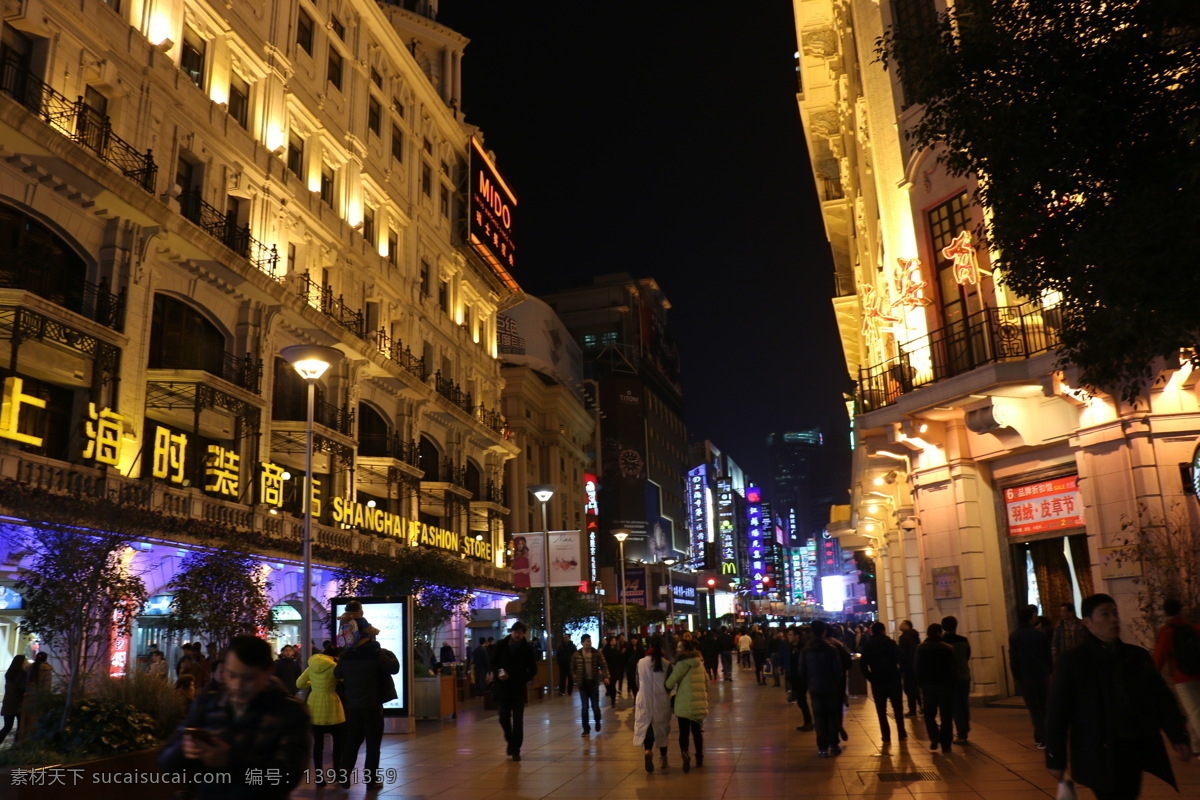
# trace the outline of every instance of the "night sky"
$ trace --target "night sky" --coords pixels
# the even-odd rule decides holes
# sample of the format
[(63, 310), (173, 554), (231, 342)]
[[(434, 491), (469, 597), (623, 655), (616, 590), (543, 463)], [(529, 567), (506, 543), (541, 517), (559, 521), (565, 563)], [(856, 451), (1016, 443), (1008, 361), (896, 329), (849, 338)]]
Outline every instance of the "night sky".
[(685, 416), (692, 440), (710, 439), (761, 482), (770, 480), (764, 439), (770, 431), (846, 424), (841, 393), (849, 388), (832, 313), (833, 269), (813, 186), (796, 100), (795, 31), (789, 0), (606, 2), (587, 0), (442, 0), (439, 21), (471, 38), (464, 60), (463, 93), (467, 120), (481, 128), (520, 204), (514, 226), (519, 255), (517, 279), (534, 296), (586, 282), (591, 275), (621, 271), (657, 279), (671, 303), (670, 324), (682, 351)]

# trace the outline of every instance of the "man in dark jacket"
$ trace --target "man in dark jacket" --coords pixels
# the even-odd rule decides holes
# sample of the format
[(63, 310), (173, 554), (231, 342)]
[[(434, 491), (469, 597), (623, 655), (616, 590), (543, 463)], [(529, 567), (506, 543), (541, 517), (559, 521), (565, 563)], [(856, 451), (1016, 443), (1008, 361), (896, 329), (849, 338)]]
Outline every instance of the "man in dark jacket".
[(514, 761), (521, 761), (520, 751), (523, 741), (523, 719), (528, 683), (535, 678), (537, 671), (537, 658), (533, 647), (526, 639), (527, 626), (518, 620), (512, 627), (509, 635), (497, 643), (494, 661), (495, 673), (494, 689), (499, 711), (499, 719), (508, 746), (507, 751)]
[(822, 758), (842, 753), (837, 739), (842, 726), (842, 699), (845, 689), (846, 672), (847, 664), (843, 655), (845, 651), (827, 639), (828, 625), (823, 621), (817, 620), (812, 625), (813, 638), (800, 654), (798, 679), (807, 685), (812, 703), (812, 709), (817, 735), (818, 755)]
[(346, 719), (339, 769), (345, 771), (344, 779), (338, 781), (342, 788), (349, 788), (349, 776), (354, 770), (360, 748), (365, 743), (364, 769), (362, 773), (369, 790), (383, 788), (379, 770), (381, 748), (384, 726), (383, 703), (395, 697), (390, 676), (399, 673), (399, 664), (394, 654), (382, 648), (377, 641), (371, 640), (346, 651), (334, 669), (334, 675), (343, 681), (343, 703)]
[(882, 742), (887, 745), (891, 741), (890, 728), (887, 718), (887, 705), (891, 703), (895, 716), (899, 739), (904, 740), (908, 737), (904, 724), (900, 666), (900, 647), (886, 635), (886, 626), (881, 622), (875, 622), (871, 629), (872, 634), (862, 646), (860, 666), (870, 686), (880, 725)]
[(942, 621), (944, 632), (943, 639), (955, 652), (955, 680), (952, 701), (952, 712), (957, 742), (961, 744), (968, 742), (970, 726), (970, 698), (971, 676), (969, 662), (972, 654), (968, 638), (957, 633), (958, 621), (955, 616), (945, 616)]
[(716, 638), (717, 647), (720, 657), (721, 667), (725, 681), (732, 681), (734, 641), (726, 626), (721, 626), (720, 631)]
[(296, 680), (302, 672), (295, 658), (294, 649), (291, 645), (284, 645), (280, 651), (280, 656), (274, 663), (272, 669), (273, 674), (282, 684), (289, 694), (295, 695), (297, 691)]
[(803, 632), (797, 625), (789, 629), (789, 659), (787, 667), (787, 676), (789, 697), (797, 704), (803, 715), (804, 725), (796, 727), (798, 731), (806, 732), (814, 729), (814, 724), (808, 701), (808, 687), (801, 679), (799, 672), (799, 666), (802, 652), (805, 645)]
[(1051, 643), (1037, 625), (1038, 614), (1036, 605), (1026, 605), (1020, 609), (1017, 629), (1010, 634), (1009, 642), (1010, 664), (1014, 679), (1019, 682), (1022, 697), (1033, 723), (1035, 743), (1039, 749), (1045, 749), (1045, 716), (1052, 660)]
[(474, 672), (474, 691), (477, 696), (484, 696), (491, 671), (489, 650), (486, 639), (481, 637), (472, 653), (472, 664)]
[(952, 731), (952, 699), (956, 671), (954, 650), (943, 641), (943, 627), (936, 622), (928, 627), (926, 640), (917, 649), (914, 666), (916, 677), (924, 696), (924, 715), (930, 739), (930, 749), (936, 751), (940, 745), (943, 753), (951, 753)]
[(564, 634), (555, 654), (559, 673), (559, 685), (558, 692), (559, 696), (570, 695), (573, 691), (575, 685), (572, 674), (571, 667), (572, 656), (577, 649), (573, 643), (569, 634)]
[[(269, 644), (254, 636), (238, 636), (232, 640), (224, 664), (224, 690), (200, 695), (159, 756), (159, 766), (163, 771), (220, 774), (222, 779), (196, 781), (198, 799), (286, 798), (301, 779), (310, 758), (311, 747), (309, 714), (304, 706), (285, 692), (270, 674), (272, 662)], [(188, 729), (201, 729), (207, 733), (188, 733)]]
[(1049, 697), (1046, 725), (1046, 762), (1049, 773), (1061, 781), (1070, 754), (1071, 774), (1074, 780), (1092, 789), (1099, 800), (1138, 798), (1144, 770), (1175, 786), (1174, 777), (1160, 731), (1165, 731), (1181, 761), (1191, 756), (1185, 724), (1178, 703), (1145, 649), (1121, 642), (1119, 613), (1112, 597), (1099, 593), (1085, 599), (1080, 610), (1088, 635), (1082, 644), (1061, 654), (1055, 670)]
[(920, 643), (920, 637), (909, 620), (903, 620), (900, 625), (900, 632), (898, 643), (901, 654), (901, 668), (903, 691), (907, 700), (908, 712), (906, 716), (915, 718), (918, 714), (918, 705), (920, 701), (919, 685), (915, 673), (915, 659), (916, 651)]

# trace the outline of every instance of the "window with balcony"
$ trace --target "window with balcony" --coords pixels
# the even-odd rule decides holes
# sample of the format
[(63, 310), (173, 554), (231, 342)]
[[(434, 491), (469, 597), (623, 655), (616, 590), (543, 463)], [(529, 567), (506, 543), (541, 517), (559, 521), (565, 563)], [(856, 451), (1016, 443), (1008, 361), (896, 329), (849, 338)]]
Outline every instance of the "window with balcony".
[(342, 88), (343, 68), (344, 59), (334, 48), (330, 47), (327, 71), (327, 81), (340, 92)]
[(965, 315), (980, 309), (979, 286), (975, 284), (960, 285), (956, 279), (953, 261), (944, 257), (942, 252), (962, 231), (970, 231), (972, 226), (969, 194), (963, 192), (928, 212), (929, 232), (936, 272), (938, 293), (943, 323), (949, 325), (960, 323)]
[(189, 27), (184, 26), (183, 41), (181, 52), (180, 68), (198, 88), (204, 89), (206, 43), (198, 34)]
[(8, 445), (16, 447), (23, 451), (62, 461), (79, 460), (79, 451), (71, 446), (72, 432), (78, 428), (76, 417), (76, 390), (60, 386), (0, 368), (0, 384), (7, 377), (20, 377), (22, 381), (22, 393), (45, 401), (45, 408), (40, 408), (31, 404), (23, 404), (20, 410), (17, 429), (20, 433), (42, 439), (42, 446), (5, 440)]
[[(307, 384), (296, 372), (293, 366), (283, 358), (276, 357), (275, 361), (272, 400), (272, 417), (277, 420), (302, 422), (307, 420)], [(319, 380), (315, 385), (314, 407), (325, 409), (325, 389)], [(326, 424), (329, 415), (323, 411), (314, 416), (324, 413), (324, 422), (320, 417), (316, 421)]]
[(22, 289), (70, 310), (87, 315), (87, 306), (95, 299), (89, 297), (87, 278), (88, 268), (83, 259), (58, 235), (17, 209), (0, 205), (0, 289)]
[(394, 160), (399, 163), (403, 163), (403, 157), (404, 137), (402, 131), (398, 126), (393, 124), (391, 130), (391, 155)]
[(320, 195), (322, 201), (331, 208), (334, 208), (335, 196), (335, 172), (333, 168), (327, 164), (323, 164), (321, 172)]
[(156, 294), (154, 300), (148, 369), (163, 369), (201, 370), (217, 376), (223, 376), (226, 337), (215, 324), (188, 303), (164, 294)]
[(368, 102), (368, 115), (367, 126), (370, 132), (378, 136), (381, 134), (382, 108), (380, 103), (373, 95)]
[(228, 110), (229, 116), (244, 129), (248, 129), (249, 103), (249, 96), (250, 90), (248, 82), (244, 80), (236, 74), (232, 74), (229, 89)]
[(376, 212), (373, 207), (367, 205), (364, 209), (363, 225), (362, 232), (365, 240), (372, 245), (376, 245), (376, 223), (375, 225)]
[(422, 480), (429, 482), (437, 482), (441, 480), (441, 454), (436, 444), (426, 436), (422, 435), (419, 445), (418, 458), (418, 466), (424, 473)]
[(289, 136), (289, 142), (287, 152), (287, 169), (304, 182), (305, 177), (304, 172), (304, 155), (305, 143), (303, 138), (297, 133), (293, 131)]
[(340, 40), (345, 41), (345, 26), (336, 15), (331, 15), (330, 20), (330, 26), (333, 32)]
[(386, 418), (372, 406), (361, 401), (358, 405), (358, 455), (369, 457), (387, 457), (391, 455), (389, 445), (390, 429)]
[(304, 50), (309, 56), (313, 56), (314, 28), (314, 24), (312, 19), (307, 12), (301, 9), (298, 16), (296, 41), (300, 48)]

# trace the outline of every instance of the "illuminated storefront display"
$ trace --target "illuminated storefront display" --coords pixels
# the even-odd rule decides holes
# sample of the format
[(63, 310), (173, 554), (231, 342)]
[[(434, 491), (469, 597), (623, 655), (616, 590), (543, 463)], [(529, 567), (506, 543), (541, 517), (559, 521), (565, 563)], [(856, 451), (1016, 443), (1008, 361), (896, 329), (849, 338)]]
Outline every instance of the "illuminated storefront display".
[(468, 238), (474, 249), (510, 289), (520, 290), (511, 273), (515, 266), (515, 243), (513, 237), (513, 214), (518, 201), (478, 142), (473, 137), (470, 141), (470, 211), (468, 217)]
[(419, 544), (464, 555), (468, 557), (488, 561), (492, 559), (492, 544), (488, 539), (480, 540), (472, 536), (442, 529), (414, 520), (410, 520), (376, 507), (334, 496), (330, 503), (330, 515), (332, 522), (406, 540), (411, 544)]
[(152, 460), (152, 474), (154, 478), (165, 480), (172, 484), (183, 485), (186, 479), (185, 470), (188, 438), (186, 434), (176, 432), (161, 426), (156, 426), (153, 437)]
[(928, 283), (922, 279), (921, 269), (922, 265), (919, 258), (897, 258), (899, 268), (896, 273), (897, 298), (891, 304), (893, 308), (915, 309), (930, 305), (932, 301), (925, 294)]
[(0, 437), (39, 447), (43, 445), (43, 438), (19, 433), (20, 414), (22, 406), (30, 406), (44, 410), (47, 404), (45, 400), (23, 393), (23, 378), (11, 376), (4, 379), (3, 395), (0, 401)]
[(717, 543), (718, 541), (721, 574), (736, 577), (738, 573), (736, 546), (735, 508), (734, 504), (732, 483), (729, 478), (720, 478), (717, 482), (716, 515)]
[(84, 427), (86, 443), (82, 456), (86, 460), (93, 460), (98, 463), (111, 466), (118, 466), (120, 462), (121, 446), (124, 418), (108, 407), (97, 411), (95, 404), (88, 402), (88, 418)]
[(764, 538), (767, 534), (765, 529), (767, 524), (764, 513), (761, 489), (749, 485), (746, 489), (747, 538), (748, 570), (751, 592), (757, 595), (763, 595), (768, 591), (764, 580), (766, 576)]
[(207, 446), (207, 456), (205, 470), (205, 490), (212, 493), (235, 499), (240, 495), (240, 456), (234, 451), (219, 445), (211, 445)]
[(860, 287), (860, 292), (863, 309), (863, 324), (862, 331), (864, 336), (876, 338), (885, 332), (892, 332), (896, 323), (900, 322), (900, 318), (893, 315), (885, 305), (885, 299), (878, 295), (874, 287), (863, 283)]

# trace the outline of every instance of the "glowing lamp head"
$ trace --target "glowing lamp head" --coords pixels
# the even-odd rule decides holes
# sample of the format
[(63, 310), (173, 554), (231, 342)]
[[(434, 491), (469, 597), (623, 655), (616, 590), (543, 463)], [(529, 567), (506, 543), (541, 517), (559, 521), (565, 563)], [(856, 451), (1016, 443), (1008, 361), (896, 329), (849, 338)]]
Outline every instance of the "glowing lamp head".
[(613, 531), (613, 536), (618, 542), (623, 543), (627, 539), (630, 534), (630, 531), (621, 529)]
[(329, 369), (343, 358), (342, 352), (336, 348), (319, 345), (294, 345), (282, 349), (281, 354), (294, 368), (303, 380), (311, 382), (320, 379)]
[(369, 508), (375, 508), (377, 504), (375, 500), (372, 499), (367, 501), (366, 506)]
[(672, 567), (678, 563), (678, 559), (671, 557), (666, 558), (662, 559), (662, 563), (668, 567)]
[(540, 503), (545, 503), (549, 502), (556, 492), (557, 487), (552, 485), (536, 485), (528, 487), (530, 492)]

